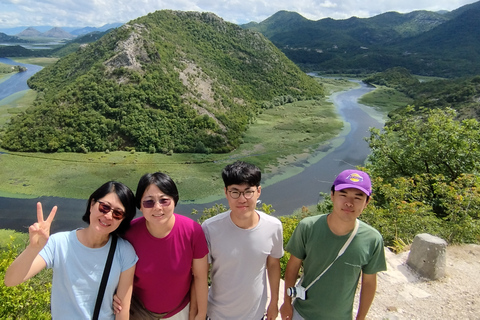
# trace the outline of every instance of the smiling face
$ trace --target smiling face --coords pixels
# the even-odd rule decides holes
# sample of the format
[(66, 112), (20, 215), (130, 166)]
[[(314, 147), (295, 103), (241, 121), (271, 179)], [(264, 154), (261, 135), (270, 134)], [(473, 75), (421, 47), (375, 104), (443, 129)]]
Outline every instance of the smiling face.
[[(90, 205), (90, 226), (96, 230), (104, 234), (108, 234), (116, 230), (119, 226), (123, 219), (117, 219), (113, 218), (114, 213), (114, 209), (116, 213), (125, 212), (125, 209), (122, 203), (116, 193), (111, 192), (96, 201), (92, 201)], [(106, 213), (103, 213), (109, 206), (112, 210)]]
[(239, 218), (244, 218), (252, 215), (255, 211), (257, 201), (260, 196), (261, 192), (261, 187), (251, 186), (247, 184), (232, 184), (225, 188), (225, 193), (228, 203), (233, 215), (237, 216)]
[[(154, 184), (150, 184), (145, 190), (141, 199), (140, 206), (140, 210), (145, 218), (148, 226), (153, 228), (165, 226), (171, 223), (171, 220), (175, 218), (173, 214), (175, 206), (175, 203), (172, 197), (169, 196), (163, 192)], [(151, 207), (152, 201), (154, 202), (153, 207)]]
[(340, 220), (344, 222), (351, 222), (358, 218), (367, 205), (368, 203), (366, 194), (358, 189), (352, 188), (348, 188), (340, 190), (331, 193), (331, 199), (333, 203), (333, 207), (332, 214), (335, 218)]

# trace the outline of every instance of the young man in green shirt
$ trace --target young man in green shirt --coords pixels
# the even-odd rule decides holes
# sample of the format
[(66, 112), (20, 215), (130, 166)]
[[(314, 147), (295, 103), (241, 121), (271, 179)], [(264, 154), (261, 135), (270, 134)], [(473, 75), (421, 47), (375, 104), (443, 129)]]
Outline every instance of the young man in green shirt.
[[(343, 254), (335, 261), (339, 252), (354, 231), (357, 219), (370, 201), (371, 191), (371, 180), (367, 173), (357, 170), (345, 170), (339, 174), (335, 180), (331, 190), (331, 197), (333, 204), (333, 211), (329, 214), (310, 217), (303, 219), (296, 228), (286, 247), (286, 251), (290, 252), (291, 256), (287, 264), (285, 278), (285, 294), (284, 303), (281, 308), (282, 320), (320, 320), (324, 319), (333, 320), (352, 320), (354, 297), (358, 282), (361, 276), (361, 286), (360, 301), (356, 319), (361, 320), (365, 318), (374, 298), (376, 287), (376, 273), (386, 269), (383, 240), (379, 232), (360, 220), (358, 230)], [(306, 299), (296, 298), (292, 306), (292, 298), (287, 295), (288, 287), (294, 287), (302, 263), (304, 270), (303, 279), (301, 285), (305, 288), (314, 282), (306, 293)], [(313, 281), (334, 261), (328, 270), (315, 282)]]

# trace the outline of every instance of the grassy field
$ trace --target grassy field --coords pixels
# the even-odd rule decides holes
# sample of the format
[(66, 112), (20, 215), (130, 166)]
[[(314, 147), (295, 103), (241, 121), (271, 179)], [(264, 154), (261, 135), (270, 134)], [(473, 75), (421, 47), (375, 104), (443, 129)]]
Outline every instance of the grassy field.
[(366, 94), (359, 99), (359, 102), (365, 105), (371, 106), (383, 112), (387, 113), (394, 109), (408, 105), (414, 101), (410, 98), (404, 94), (394, 89), (380, 86), (375, 90)]
[(334, 93), (352, 88), (359, 87), (359, 84), (350, 81), (346, 78), (339, 77), (337, 78), (316, 78), (317, 80), (318, 81), (322, 83), (326, 90), (327, 95), (330, 95)]
[(35, 100), (37, 93), (32, 90), (25, 90), (16, 93), (0, 101), (0, 129), (3, 128), (7, 121), (14, 115), (26, 110), (31, 103)]
[(53, 64), (60, 59), (56, 58), (42, 57), (32, 57), (22, 58), (18, 57), (20, 58), (10, 58), (13, 60), (20, 63), (38, 65), (44, 67)]
[(1, 83), (6, 80), (12, 75), (15, 73), (13, 72), (12, 71), (12, 66), (7, 64), (1, 63), (0, 64), (0, 83)]
[[(0, 149), (0, 191), (0, 196), (11, 197), (24, 197), (53, 196), (85, 199), (96, 187), (109, 180), (118, 180), (135, 189), (140, 176), (147, 172), (162, 171), (170, 174), (177, 184), (183, 200), (191, 200), (200, 203), (210, 202), (222, 197), (223, 186), (220, 174), (224, 166), (238, 159), (256, 164), (264, 171), (264, 183), (280, 172), (279, 168), (294, 162), (304, 160), (327, 140), (335, 136), (344, 126), (338, 119), (333, 106), (327, 99), (317, 101), (302, 101), (266, 110), (258, 116), (244, 136), (244, 143), (236, 150), (228, 154), (176, 154), (170, 155), (129, 152), (93, 153), (86, 154), (62, 153), (49, 154), (8, 152)], [(326, 79), (325, 84), (329, 93), (357, 85), (343, 80)], [(20, 105), (19, 100), (9, 101), (11, 110), (15, 104)], [(281, 172), (286, 178), (293, 173)], [(276, 181), (282, 178), (277, 176)]]
[[(27, 90), (18, 92), (0, 101), (0, 130), (2, 129), (10, 117), (21, 112), (25, 110), (32, 104), (36, 97), (36, 92), (32, 90)], [(15, 61), (21, 63), (39, 65), (44, 67), (52, 64), (56, 62), (59, 58), (51, 58), (42, 57), (38, 58), (11, 58)], [(14, 73), (3, 74), (2, 71), (5, 68), (11, 68), (10, 65), (0, 63), (0, 83), (8, 78), (8, 77)]]

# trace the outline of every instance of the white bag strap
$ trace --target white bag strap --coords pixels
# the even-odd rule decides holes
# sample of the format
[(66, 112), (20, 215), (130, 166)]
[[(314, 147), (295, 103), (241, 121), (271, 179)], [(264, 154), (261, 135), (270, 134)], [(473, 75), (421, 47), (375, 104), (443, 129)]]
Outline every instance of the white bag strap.
[(356, 221), (355, 226), (351, 234), (343, 246), (339, 251), (336, 257), (330, 265), (313, 281), (305, 288), (306, 292), (314, 283), (320, 279), (323, 275), (335, 262), (346, 250), (355, 236), (358, 230), (359, 226), (359, 221), (357, 218)]

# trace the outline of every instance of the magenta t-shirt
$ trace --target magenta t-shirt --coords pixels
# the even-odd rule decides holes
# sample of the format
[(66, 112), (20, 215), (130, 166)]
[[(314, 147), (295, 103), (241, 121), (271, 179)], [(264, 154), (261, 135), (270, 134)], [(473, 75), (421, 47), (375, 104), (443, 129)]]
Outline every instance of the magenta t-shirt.
[(167, 318), (173, 316), (184, 308), (190, 300), (190, 289), (192, 278), (192, 260), (202, 258), (209, 252), (205, 236), (199, 223), (185, 216), (175, 214), (175, 223), (171, 232), (164, 238), (159, 239), (152, 236), (147, 229), (145, 217), (141, 217), (132, 221), (130, 229), (126, 233), (125, 237), (133, 246), (139, 259), (136, 266), (133, 289), (133, 294), (140, 299), (148, 310), (157, 313), (168, 312)]

